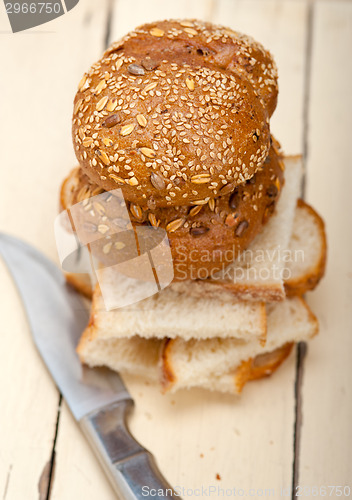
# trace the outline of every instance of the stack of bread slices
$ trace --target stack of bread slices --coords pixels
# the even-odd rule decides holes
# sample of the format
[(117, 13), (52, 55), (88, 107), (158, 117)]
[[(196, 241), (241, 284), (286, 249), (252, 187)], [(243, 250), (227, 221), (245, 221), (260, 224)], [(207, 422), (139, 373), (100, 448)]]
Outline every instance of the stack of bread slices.
[[(107, 311), (100, 288), (91, 284), (91, 276), (68, 273), (67, 278), (82, 293), (92, 299), (90, 322), (79, 343), (78, 352), (82, 362), (92, 366), (105, 366), (160, 384), (164, 392), (196, 387), (239, 394), (247, 381), (272, 374), (289, 355), (295, 343), (308, 340), (318, 332), (318, 321), (301, 296), (315, 287), (325, 272), (326, 240), (323, 220), (300, 196), (302, 173), (301, 157), (284, 157), (277, 141), (270, 136), (270, 118), (276, 106), (277, 92), (276, 68), (271, 56), (261, 45), (250, 38), (229, 29), (194, 20), (174, 20), (144, 25), (111, 46), (100, 60), (83, 76), (75, 101), (73, 123), (73, 140), (79, 165), (64, 182), (61, 189), (61, 209), (69, 211), (76, 203), (84, 203), (88, 229), (99, 234), (98, 255), (104, 267), (100, 271), (105, 283), (111, 282), (111, 293), (135, 295), (135, 304)], [(138, 300), (137, 284), (121, 275), (117, 284), (110, 267), (115, 254), (125, 246), (114, 233), (114, 216), (94, 202), (94, 197), (118, 188), (122, 191), (133, 227), (147, 225), (167, 231), (174, 267), (174, 280), (169, 286), (149, 298)]]

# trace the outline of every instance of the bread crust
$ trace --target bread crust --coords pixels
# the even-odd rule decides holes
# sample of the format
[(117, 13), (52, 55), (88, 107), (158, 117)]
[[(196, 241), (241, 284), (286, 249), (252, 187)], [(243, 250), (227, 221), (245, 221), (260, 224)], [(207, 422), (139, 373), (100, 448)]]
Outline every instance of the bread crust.
[(90, 275), (85, 273), (65, 273), (65, 277), (68, 283), (72, 286), (82, 295), (91, 301), (93, 294), (93, 290), (92, 288)]
[[(215, 296), (220, 292), (222, 293), (226, 292), (236, 300), (249, 301), (279, 302), (285, 299), (286, 297), (284, 286), (278, 283), (259, 284), (257, 283), (244, 283), (206, 280), (198, 280), (199, 286), (204, 289), (198, 291), (204, 296), (205, 295), (210, 297)], [(174, 286), (177, 287), (178, 283)]]
[(60, 212), (67, 209), (71, 205), (74, 198), (74, 193), (76, 192), (79, 182), (79, 175), (80, 167), (78, 166), (71, 170), (67, 176), (63, 181), (60, 188), (59, 199), (59, 210)]
[(268, 353), (259, 355), (242, 362), (240, 366), (236, 369), (234, 377), (234, 385), (236, 393), (241, 393), (247, 382), (260, 379), (272, 375), (288, 357), (292, 350), (294, 343), (287, 343)]
[(165, 338), (161, 346), (160, 353), (160, 362), (159, 362), (161, 377), (161, 383), (162, 391), (165, 392), (170, 389), (170, 387), (176, 383), (177, 378), (172, 367), (172, 363), (170, 363), (170, 357), (169, 352), (172, 348), (172, 344), (176, 340), (174, 339)]
[(310, 270), (310, 271), (303, 276), (286, 280), (284, 284), (285, 288), (286, 296), (302, 295), (308, 291), (313, 290), (318, 284), (324, 275), (325, 273), (327, 258), (327, 241), (324, 222), (320, 215), (315, 211), (313, 207), (300, 198), (297, 202), (297, 206), (304, 209), (314, 218), (315, 222), (319, 229), (319, 235), (321, 243), (321, 252), (316, 263)]
[(318, 319), (311, 309), (310, 308), (304, 299), (300, 296), (298, 298), (306, 309), (309, 317), (309, 321), (312, 323), (314, 323), (314, 329), (312, 333), (310, 338), (312, 338), (316, 336), (319, 332), (319, 323)]
[[(164, 393), (170, 390), (177, 382), (177, 377), (175, 373), (174, 369), (172, 365), (172, 353), (173, 343), (178, 339), (165, 338), (161, 344), (160, 353), (159, 364), (160, 374), (160, 381), (162, 389)], [(266, 342), (267, 330), (267, 317), (266, 306), (264, 302), (261, 305), (261, 331), (263, 332), (260, 338), (259, 337), (259, 342), (264, 346)]]
[[(291, 342), (285, 344), (274, 350), (264, 354), (259, 355), (244, 361), (239, 366), (234, 369), (233, 380), (233, 392), (238, 394), (242, 392), (243, 388), (247, 382), (267, 377), (274, 373), (288, 357), (295, 343)], [(177, 382), (177, 378), (172, 366), (170, 353), (174, 339), (165, 339), (162, 345), (160, 357), (161, 383), (163, 393), (168, 392)]]
[(257, 43), (232, 31), (192, 20), (194, 28), (182, 26), (182, 21), (163, 21), (140, 27), (112, 46), (81, 80), (74, 104), (72, 135), (77, 159), (86, 173), (94, 183), (107, 190), (121, 188), (126, 199), (141, 206), (177, 206), (202, 203), (223, 194), (252, 177), (264, 162), (269, 150), (269, 112), (274, 106), (277, 91), (274, 64), (269, 54)]
[(86, 343), (94, 340), (98, 333), (97, 327), (95, 323), (94, 312), (96, 309), (96, 293), (93, 291), (100, 286), (96, 283), (94, 290), (92, 288), (92, 300), (90, 312), (89, 321), (87, 326), (83, 332), (76, 348), (76, 351), (79, 356), (82, 363), (85, 363), (84, 356), (84, 348)]

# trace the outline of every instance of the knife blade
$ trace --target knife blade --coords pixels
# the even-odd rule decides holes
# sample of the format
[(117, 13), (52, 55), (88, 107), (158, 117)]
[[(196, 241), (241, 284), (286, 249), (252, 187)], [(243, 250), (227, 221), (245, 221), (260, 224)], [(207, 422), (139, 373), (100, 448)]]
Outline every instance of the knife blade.
[(33, 247), (16, 238), (0, 232), (0, 253), (8, 267), (22, 299), (34, 341), (47, 367), (60, 391), (69, 405), (70, 409), (90, 443), (119, 497), (128, 500), (162, 497), (167, 498), (180, 498), (163, 477), (157, 467), (153, 457), (146, 449), (133, 438), (127, 427), (127, 417), (133, 405), (133, 401), (122, 380), (118, 374), (107, 369), (103, 370), (82, 367), (75, 349), (80, 336), (88, 323), (89, 315), (77, 292), (67, 284), (65, 279), (58, 267)]

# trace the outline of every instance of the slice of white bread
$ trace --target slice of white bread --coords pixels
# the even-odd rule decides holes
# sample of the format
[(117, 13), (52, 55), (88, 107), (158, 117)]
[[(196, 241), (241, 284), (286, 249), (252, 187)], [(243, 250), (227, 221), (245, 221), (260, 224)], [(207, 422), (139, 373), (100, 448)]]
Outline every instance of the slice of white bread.
[(159, 365), (159, 359), (163, 341), (162, 339), (150, 338), (148, 339), (137, 336), (126, 338), (101, 338), (101, 331), (91, 326), (85, 330), (80, 340), (77, 351), (82, 362), (92, 367), (105, 366), (122, 374), (131, 374), (142, 378), (146, 381), (161, 383), (161, 373)]
[[(248, 249), (236, 261), (214, 277), (215, 283), (223, 283), (230, 286), (233, 294), (242, 300), (261, 300), (265, 301), (284, 300), (285, 294), (282, 272), (283, 264), (281, 257), (282, 253), (287, 250), (292, 232), (295, 209), (300, 189), (302, 170), (301, 156), (290, 156), (285, 158), (285, 182), (275, 212), (263, 229), (256, 237)], [(60, 204), (62, 209), (72, 207), (72, 188), (75, 184), (78, 170), (74, 169), (62, 185), (60, 196)], [(181, 293), (193, 286), (197, 295), (197, 283), (188, 281), (171, 284), (175, 290)], [(87, 275), (82, 278), (83, 290), (86, 294), (86, 287)], [(77, 284), (77, 279), (72, 280)], [(187, 293), (193, 293), (190, 289)]]
[[(148, 298), (128, 306), (107, 311), (104, 302), (99, 286), (97, 286), (94, 293), (91, 311), (90, 325), (98, 331), (100, 338), (110, 339), (117, 338), (128, 338), (137, 335), (146, 338), (175, 338), (179, 336), (186, 340), (193, 338), (204, 339), (218, 336), (223, 338), (230, 337), (250, 340), (265, 341), (266, 333), (266, 311), (265, 304), (261, 302), (252, 302), (236, 301), (230, 294), (219, 291), (216, 298), (198, 297), (176, 292), (170, 287), (164, 289), (160, 292)], [(134, 293), (138, 294), (138, 283), (132, 285), (130, 280), (120, 275), (119, 283), (114, 282), (114, 276), (108, 267), (100, 272), (100, 282), (104, 281), (104, 286), (109, 287), (111, 294), (120, 294), (132, 297)]]
[(265, 352), (254, 357), (249, 358), (245, 361), (241, 361), (240, 365), (226, 373), (217, 376), (209, 377), (203, 387), (211, 391), (226, 392), (237, 394), (241, 393), (244, 386), (248, 382), (262, 378), (267, 377), (276, 371), (289, 356), (295, 343), (289, 342), (269, 352)]
[[(318, 322), (302, 298), (295, 297), (284, 302), (268, 305), (268, 330), (267, 343), (264, 347), (254, 340), (248, 342), (231, 339), (185, 340), (178, 338), (173, 340), (147, 339), (136, 336), (130, 338), (106, 337), (103, 331), (93, 325), (89, 326), (84, 333), (77, 348), (81, 361), (91, 366), (106, 366), (123, 374), (131, 374), (140, 376), (145, 380), (161, 383), (163, 390), (175, 391), (182, 388), (199, 387), (226, 392), (239, 393), (247, 381), (263, 377), (273, 373), (290, 353), (293, 343), (311, 338), (318, 332)], [(195, 320), (200, 316), (201, 312), (194, 311)], [(217, 318), (214, 313), (213, 322), (217, 324)]]
[[(284, 281), (286, 296), (301, 295), (315, 288), (324, 274), (326, 265), (327, 253), (327, 242), (324, 222), (315, 210), (303, 200), (299, 199), (296, 208), (294, 222), (294, 229), (291, 238), (289, 248), (291, 255), (298, 255), (294, 261), (287, 263), (290, 276)], [(297, 257), (303, 253), (304, 259)]]
[(228, 393), (240, 394), (247, 382), (270, 376), (275, 372), (288, 357), (293, 349), (294, 343), (287, 343), (270, 352), (266, 352), (241, 362), (240, 365), (227, 373), (217, 376), (209, 377), (202, 387), (212, 391)]
[(187, 342), (180, 338), (165, 340), (161, 353), (163, 380), (163, 384), (166, 389), (173, 390), (208, 384), (208, 380), (215, 380), (226, 373), (228, 374), (235, 371), (234, 376), (239, 377), (237, 371), (242, 362), (274, 350), (283, 345), (295, 342), (308, 340), (318, 332), (318, 322), (302, 298), (294, 297), (280, 303), (267, 305), (267, 337), (265, 346), (253, 341), (247, 342), (236, 339), (226, 339), (216, 338), (204, 340), (193, 339)]

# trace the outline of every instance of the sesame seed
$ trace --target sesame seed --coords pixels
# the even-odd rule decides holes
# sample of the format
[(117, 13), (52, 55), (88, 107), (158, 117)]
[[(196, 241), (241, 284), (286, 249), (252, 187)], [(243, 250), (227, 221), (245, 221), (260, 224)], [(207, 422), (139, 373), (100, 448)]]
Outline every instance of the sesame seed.
[(184, 27), (188, 27), (191, 28), (195, 25), (194, 24), (188, 21), (182, 21), (184, 22), (180, 22), (180, 25)]
[(211, 198), (208, 203), (209, 207), (211, 211), (214, 211), (215, 207), (215, 200), (212, 198)]
[(94, 141), (93, 140), (92, 138), (88, 137), (86, 137), (83, 141), (83, 145), (84, 147), (88, 147), (92, 145)]
[(152, 149), (145, 147), (141, 147), (143, 148), (140, 148), (141, 153), (145, 155), (146, 157), (150, 158), (154, 158), (156, 155), (155, 151), (152, 150)]
[(158, 84), (157, 82), (153, 82), (145, 86), (143, 90), (145, 92), (147, 92), (154, 89)]
[(87, 82), (87, 75), (84, 75), (80, 81), (78, 86), (78, 90), (81, 91), (87, 89), (85, 88), (89, 88), (86, 86)]
[(115, 70), (118, 71), (121, 67), (123, 64), (123, 59), (119, 59), (119, 60), (115, 62)]
[(133, 216), (138, 220), (142, 220), (143, 216), (143, 212), (140, 206), (139, 205), (131, 204), (130, 206), (130, 210)]
[(101, 224), (98, 227), (98, 231), (102, 234), (104, 234), (109, 231), (109, 227), (107, 225)]
[(133, 124), (127, 124), (129, 125), (124, 125), (122, 128), (121, 126), (120, 133), (123, 137), (124, 136), (130, 135), (133, 131), (135, 127), (135, 125)]
[(126, 245), (122, 242), (115, 242), (114, 247), (118, 250), (120, 250), (124, 248), (125, 246)]
[(204, 199), (202, 200), (198, 200), (190, 202), (193, 204), (191, 205), (204, 205), (208, 203), (208, 199)]
[(109, 165), (110, 163), (109, 157), (107, 155), (104, 151), (98, 150), (97, 149), (96, 153), (103, 162), (105, 165)]
[(103, 253), (106, 254), (108, 254), (111, 250), (112, 246), (112, 242), (107, 243), (106, 245), (104, 245), (103, 249)]
[(178, 229), (182, 227), (185, 221), (185, 219), (183, 218), (180, 218), (176, 219), (167, 224), (165, 229), (166, 229), (167, 232), (174, 232)]
[(158, 37), (162, 37), (164, 35), (164, 31), (158, 28), (152, 28), (149, 33), (153, 36)]
[(202, 184), (210, 182), (211, 178), (210, 174), (199, 174), (191, 177), (191, 182), (197, 184)]
[(106, 105), (108, 100), (108, 96), (104, 96), (103, 98), (99, 100), (99, 101), (96, 105), (96, 110), (98, 111), (102, 111), (105, 106)]
[(154, 227), (158, 227), (160, 223), (160, 220), (157, 220), (155, 215), (153, 213), (149, 213), (148, 215), (148, 219), (152, 226)]
[(117, 105), (117, 98), (113, 98), (107, 103), (106, 110), (110, 112), (114, 111)]
[(119, 177), (114, 174), (110, 174), (110, 178), (116, 182), (122, 184), (126, 183), (125, 182), (125, 180), (120, 177)]
[(183, 30), (187, 33), (193, 35), (197, 35), (198, 33), (195, 29), (187, 27)]
[(101, 80), (96, 87), (94, 91), (94, 94), (99, 95), (102, 91), (102, 90), (106, 88), (107, 85), (105, 80)]
[(189, 214), (191, 217), (196, 215), (202, 210), (203, 206), (201, 205), (197, 206), (195, 206), (190, 210)]
[(147, 125), (147, 121), (143, 114), (138, 114), (136, 118), (137, 120), (137, 121), (141, 127), (146, 127)]
[(76, 114), (80, 108), (82, 104), (83, 100), (81, 99), (79, 99), (76, 103), (74, 107), (74, 113)]
[(192, 78), (188, 77), (186, 79), (186, 84), (189, 90), (192, 91), (193, 91), (195, 87), (194, 82), (194, 80)]

